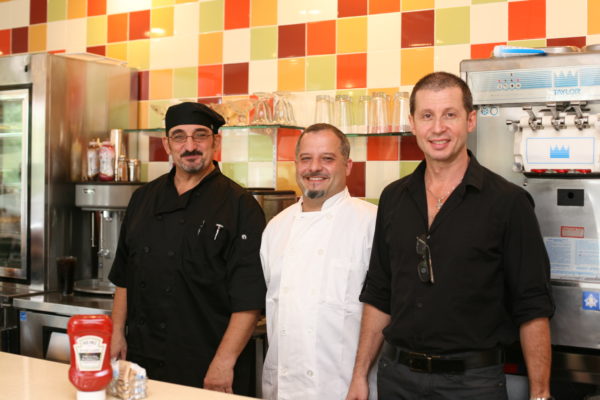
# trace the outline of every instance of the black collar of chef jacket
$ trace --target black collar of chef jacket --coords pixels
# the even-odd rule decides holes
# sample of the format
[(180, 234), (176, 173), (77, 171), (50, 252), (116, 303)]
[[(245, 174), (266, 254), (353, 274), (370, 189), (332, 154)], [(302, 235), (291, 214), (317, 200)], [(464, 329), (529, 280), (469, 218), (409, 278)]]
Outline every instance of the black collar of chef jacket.
[(186, 208), (192, 195), (193, 197), (199, 189), (201, 187), (207, 182), (211, 180), (221, 172), (217, 162), (213, 161), (215, 168), (207, 176), (203, 178), (201, 182), (193, 188), (181, 195), (178, 194), (174, 184), (174, 179), (176, 168), (174, 165), (163, 181), (163, 187), (158, 189), (158, 195), (155, 203), (154, 214), (156, 215), (173, 212), (182, 209)]

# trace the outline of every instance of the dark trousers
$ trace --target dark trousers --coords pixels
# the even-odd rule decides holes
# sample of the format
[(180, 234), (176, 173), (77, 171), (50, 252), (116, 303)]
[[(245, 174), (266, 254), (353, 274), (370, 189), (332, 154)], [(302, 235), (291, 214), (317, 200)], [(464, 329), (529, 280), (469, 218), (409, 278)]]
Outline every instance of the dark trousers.
[(507, 400), (506, 380), (504, 374), (502, 364), (487, 367), (468, 369), (463, 373), (455, 374), (412, 372), (408, 367), (393, 360), (392, 356), (384, 351), (380, 360), (377, 379), (378, 399), (383, 400)]

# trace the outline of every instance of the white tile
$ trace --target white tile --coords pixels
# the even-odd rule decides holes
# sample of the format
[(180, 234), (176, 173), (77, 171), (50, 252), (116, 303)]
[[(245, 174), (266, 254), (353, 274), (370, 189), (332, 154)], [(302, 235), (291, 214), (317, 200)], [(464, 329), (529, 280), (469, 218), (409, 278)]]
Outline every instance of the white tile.
[(377, 14), (368, 16), (368, 51), (401, 50), (401, 13), (388, 13), (386, 14)]
[(392, 51), (381, 51), (373, 52), (369, 51), (367, 54), (367, 87), (372, 88), (377, 88), (398, 87), (400, 83), (400, 50), (394, 50)]
[(170, 162), (160, 161), (162, 162), (148, 162), (147, 171), (147, 181), (149, 182), (169, 172), (170, 168)]
[(112, 14), (130, 12), (134, 11), (147, 10), (152, 8), (152, 0), (107, 0), (106, 5), (107, 10), (107, 14)]
[(275, 188), (275, 168), (273, 162), (248, 162), (248, 187), (262, 187)]
[(362, 162), (367, 160), (367, 136), (363, 137), (349, 137), (348, 139), (350, 143), (351, 148), (350, 157), (354, 162)]
[(149, 69), (157, 69), (178, 68), (193, 67), (197, 66), (198, 60), (198, 34), (189, 34), (176, 36), (150, 39), (150, 65)]
[(587, 32), (587, 20), (588, 16), (587, 5), (587, 1), (581, 0), (574, 0), (570, 1), (560, 0), (546, 0), (546, 38), (555, 38), (585, 36)]
[(226, 30), (223, 33), (223, 64), (246, 62), (250, 59), (250, 29), (246, 28), (242, 29)]
[(67, 25), (67, 38), (66, 42), (64, 46), (66, 52), (71, 53), (86, 52), (87, 48), (87, 23), (86, 18), (79, 18), (77, 19), (71, 19), (66, 21)]
[(61, 20), (63, 21), (48, 22), (47, 25), (46, 44), (46, 48), (48, 51), (64, 49), (67, 42), (67, 20)]
[(15, 1), (0, 2), (0, 29), (8, 29), (26, 26), (29, 26), (30, 16), (30, 0), (13, 0)]
[(249, 61), (249, 93), (253, 93), (263, 91), (272, 92), (277, 90), (277, 82), (278, 60), (261, 60), (257, 61)]
[(586, 44), (588, 45), (595, 44), (600, 44), (600, 34), (595, 34), (597, 35), (588, 35), (586, 40)]
[(337, 6), (337, 0), (306, 0), (302, 1), (294, 0), (279, 0), (277, 9), (278, 15), (278, 24), (283, 25), (336, 19), (338, 11)]
[(231, 130), (229, 129), (224, 131), (221, 146), (221, 162), (248, 162), (248, 130)]
[(399, 179), (400, 174), (399, 161), (368, 161), (366, 164), (366, 172), (365, 185), (366, 183), (365, 194), (365, 198), (379, 198), (383, 190), (387, 185), (396, 180)]
[(469, 6), (471, 5), (471, 0), (435, 0), (435, 4), (434, 8), (436, 9), (443, 8), (458, 7)]
[(184, 3), (175, 5), (174, 16), (174, 36), (198, 34), (199, 32), (199, 3)]
[(463, 60), (470, 59), (470, 44), (461, 44), (459, 45), (435, 46), (434, 51), (434, 71), (444, 71), (456, 74), (460, 74), (460, 62)]
[(503, 42), (508, 41), (508, 4), (504, 2), (481, 4), (471, 6), (470, 11), (470, 40), (472, 44)]

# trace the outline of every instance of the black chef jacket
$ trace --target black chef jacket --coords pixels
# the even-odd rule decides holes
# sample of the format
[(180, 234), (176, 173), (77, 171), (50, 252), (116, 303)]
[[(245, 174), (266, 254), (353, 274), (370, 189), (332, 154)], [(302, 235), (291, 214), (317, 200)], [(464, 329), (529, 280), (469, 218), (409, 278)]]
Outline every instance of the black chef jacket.
[[(175, 169), (138, 189), (132, 196), (122, 224), (116, 256), (109, 278), (117, 286), (127, 288), (127, 329), (128, 359), (145, 364), (151, 378), (201, 388), (205, 374), (228, 325), (231, 313), (264, 308), (266, 288), (261, 267), (259, 254), (261, 235), (265, 225), (264, 213), (253, 197), (237, 184), (222, 174), (215, 162), (216, 168), (195, 187), (179, 196), (173, 182)], [(253, 361), (247, 349), (238, 360), (234, 374), (234, 392), (246, 395), (250, 379), (250, 367)]]
[[(540, 317), (550, 317), (554, 310), (549, 279), (549, 261), (533, 209), (533, 200), (527, 192), (480, 165), (469, 151), (470, 161), (463, 180), (446, 201), (428, 230), (427, 204), (424, 181), (425, 161), (420, 164), (413, 174), (391, 184), (383, 191), (379, 204), (370, 265), (360, 299), (391, 315), (390, 324), (383, 331), (385, 339), (391, 343), (415, 351), (437, 354), (486, 349), (516, 341), (519, 324)], [(417, 266), (421, 258), (416, 251), (416, 236), (425, 233), (430, 247), (435, 284), (420, 282)]]

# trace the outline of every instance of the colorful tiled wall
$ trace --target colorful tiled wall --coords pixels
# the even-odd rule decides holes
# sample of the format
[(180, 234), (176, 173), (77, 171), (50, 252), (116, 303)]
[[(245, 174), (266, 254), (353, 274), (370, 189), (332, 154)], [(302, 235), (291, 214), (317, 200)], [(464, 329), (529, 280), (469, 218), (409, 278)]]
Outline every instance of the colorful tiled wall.
[[(140, 128), (161, 127), (161, 111), (170, 104), (185, 99), (213, 102), (237, 100), (259, 91), (290, 90), (298, 124), (304, 126), (313, 122), (315, 96), (319, 94), (351, 94), (354, 98), (379, 89), (388, 93), (409, 89), (422, 75), (435, 70), (459, 71), (459, 63), (462, 59), (487, 57), (494, 45), (504, 43), (529, 46), (572, 45), (581, 46), (600, 42), (600, 0), (198, 0), (0, 0), (0, 53), (5, 54), (46, 51), (55, 52), (88, 52), (125, 61), (140, 71)], [(401, 137), (353, 138), (355, 167), (350, 186), (354, 195), (376, 198), (385, 184), (411, 171), (421, 155), (411, 138)], [(232, 137), (225, 139), (221, 155), (223, 169), (244, 184), (266, 183), (293, 186), (289, 160), (282, 160), (262, 133), (231, 133)], [(159, 143), (146, 145), (149, 177), (161, 172), (167, 167)], [(266, 172), (267, 163), (276, 163), (275, 177)], [(290, 148), (278, 150), (287, 155)]]

